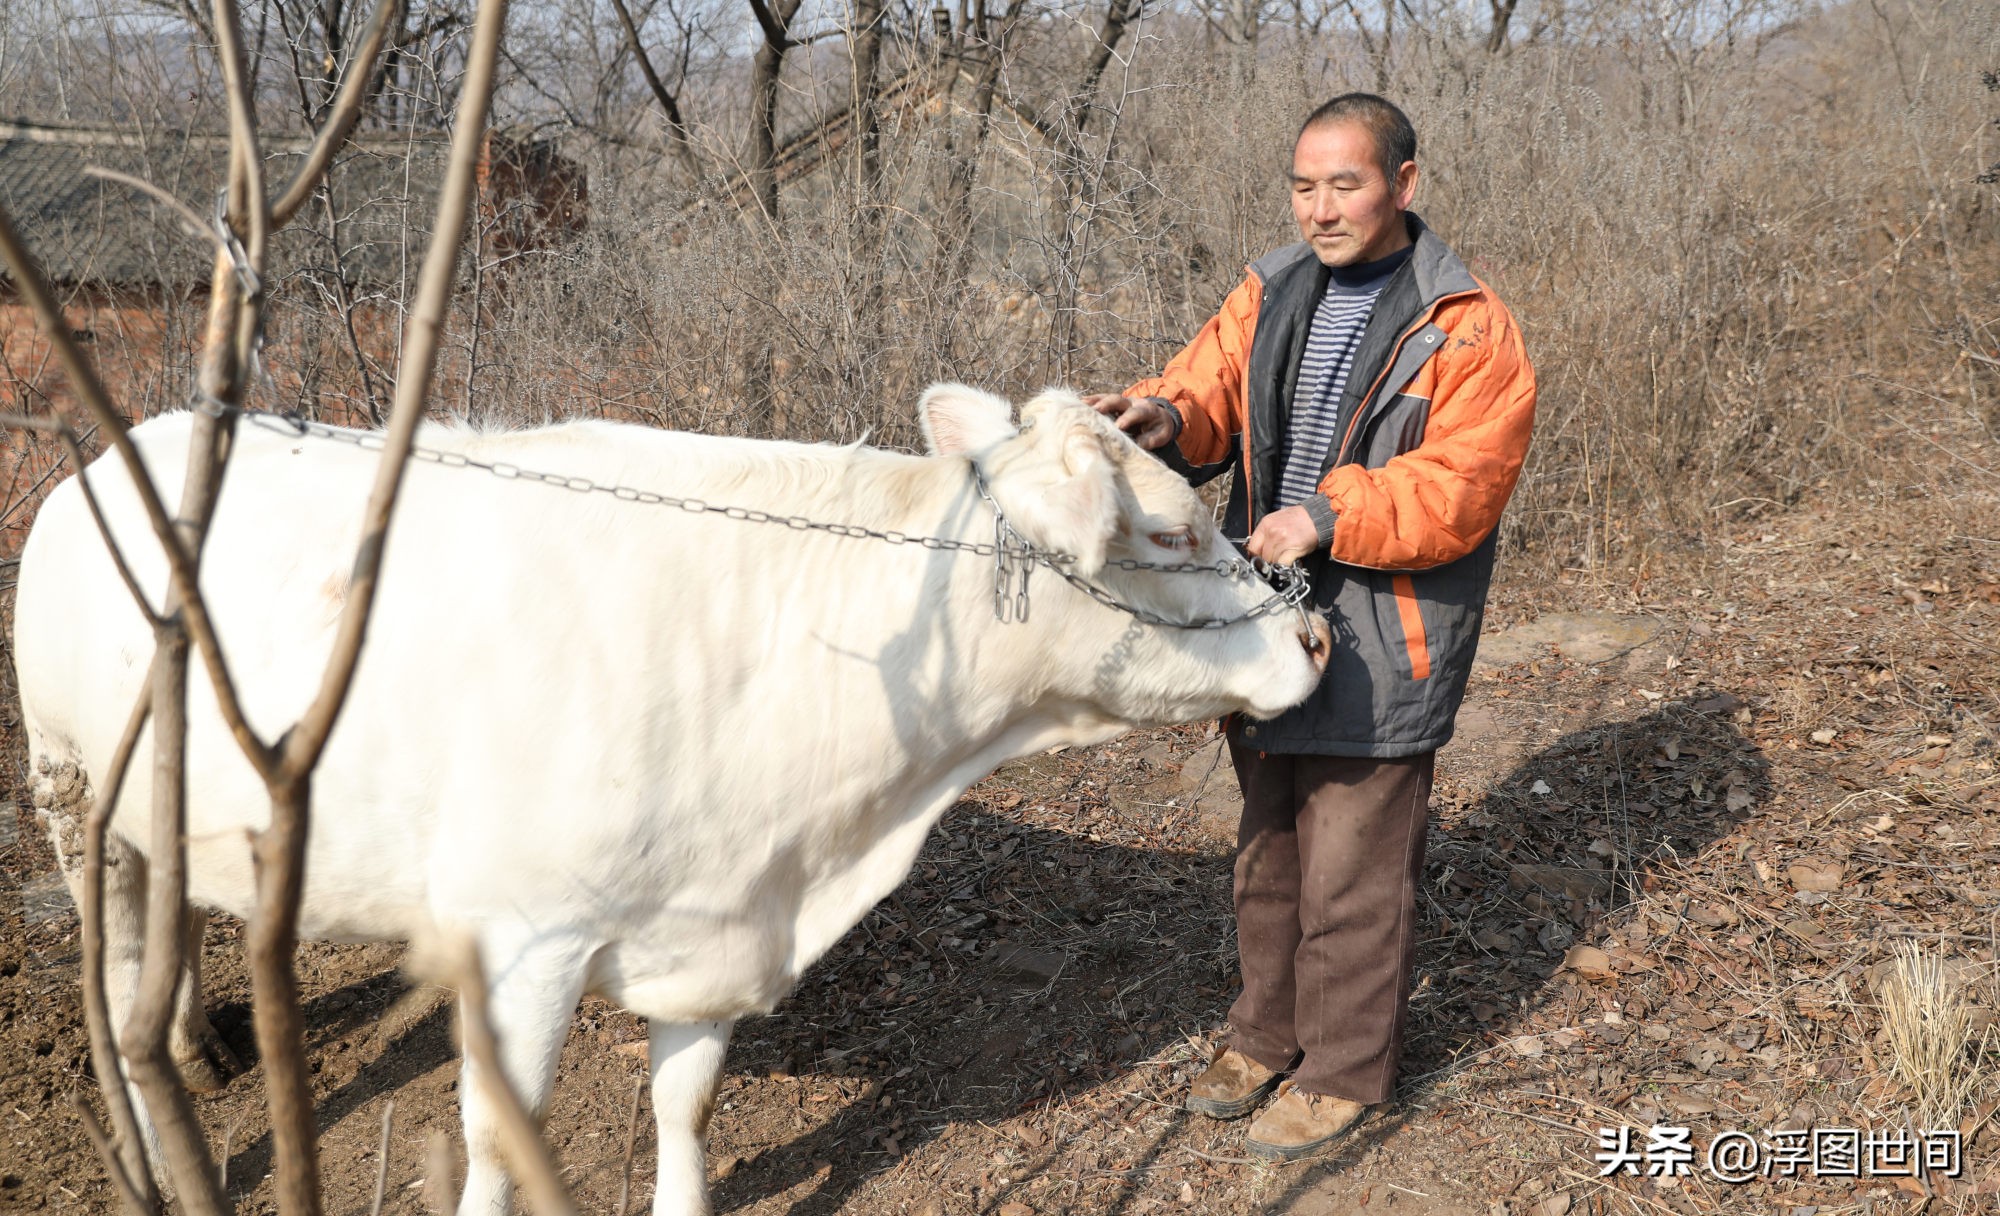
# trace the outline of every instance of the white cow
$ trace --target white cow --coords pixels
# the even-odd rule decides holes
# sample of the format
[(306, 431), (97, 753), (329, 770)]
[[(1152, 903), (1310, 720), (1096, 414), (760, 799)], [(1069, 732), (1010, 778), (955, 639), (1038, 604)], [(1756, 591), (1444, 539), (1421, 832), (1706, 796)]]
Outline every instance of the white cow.
[[(376, 614), (351, 695), (317, 775), (301, 929), (307, 938), (402, 940), (440, 929), (472, 936), (485, 962), (505, 1072), (532, 1108), (541, 1109), (579, 996), (594, 991), (648, 1019), (659, 1144), (657, 1213), (705, 1212), (704, 1133), (732, 1022), (773, 1008), (807, 967), (907, 876), (926, 833), (967, 786), (1011, 756), (1108, 738), (1134, 724), (1180, 722), (1240, 709), (1266, 717), (1303, 700), (1318, 678), (1325, 623), (1288, 610), (1209, 632), (1149, 626), (1040, 571), (1025, 624), (995, 620), (994, 559), (746, 522), (428, 464), (413, 465), (389, 547)], [(1121, 569), (1106, 560), (1209, 561), (1235, 556), (1190, 488), (1069, 393), (1029, 401), (1018, 431), (1006, 400), (954, 385), (925, 396), (922, 423), (936, 456), (707, 437), (590, 421), (497, 436), (429, 428), (419, 442), (542, 471), (907, 534), (991, 540), (995, 511), (975, 489), (975, 466), (1022, 538), (1076, 556), (1074, 572), (1118, 597), (1170, 618), (1239, 614), (1269, 595), (1257, 580)], [(375, 456), (351, 445), (241, 424), (203, 566), (205, 587), (250, 719), (268, 739), (296, 718), (315, 691), (342, 605)], [(15, 649), (38, 802), (72, 868), (75, 824), (107, 766), (147, 667), (151, 639), (71, 482), (50, 495), (21, 559)], [(198, 663), (190, 691), (188, 860), (192, 901), (244, 917), (254, 901), (248, 830), (267, 822), (265, 791), (228, 737)], [(152, 770), (134, 763), (120, 804), (106, 897), (114, 1010), (123, 1010), (136, 973)], [(505, 1213), (511, 1200), (490, 1106), (471, 1080), (459, 1086), (471, 1162), (460, 1213)], [(86, 473), (149, 595), (161, 597), (166, 575), (120, 461), (106, 456)], [(141, 425), (133, 435), (169, 503), (177, 501), (191, 419), (173, 414)], [(176, 1051), (191, 1056), (207, 1028), (196, 998), (182, 1013)]]

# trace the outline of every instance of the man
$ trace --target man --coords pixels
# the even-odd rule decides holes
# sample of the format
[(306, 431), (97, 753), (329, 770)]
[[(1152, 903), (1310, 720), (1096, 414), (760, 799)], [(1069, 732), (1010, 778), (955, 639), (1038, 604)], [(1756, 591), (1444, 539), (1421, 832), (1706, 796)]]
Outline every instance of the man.
[(1229, 1011), (1233, 1036), (1191, 1090), (1188, 1108), (1221, 1120), (1249, 1115), (1275, 1090), (1280, 1096), (1249, 1128), (1246, 1147), (1261, 1156), (1293, 1160), (1329, 1143), (1390, 1095), (1405, 1023), (1434, 753), (1450, 736), (1472, 662), (1494, 557), (1496, 526), (1519, 473), (1531, 427), (1536, 386), (1513, 318), (1409, 208), (1418, 182), (1415, 132), (1401, 110), (1381, 97), (1356, 93), (1332, 99), (1307, 118), (1295, 143), (1290, 196), (1303, 241), (1260, 258), (1195, 339), (1158, 377), (1092, 403), (1194, 481), (1236, 467), (1224, 528), (1252, 555), (1278, 564), (1304, 560), (1319, 606), (1330, 611), (1336, 641), (1322, 685), (1305, 704), (1268, 723), (1231, 720), (1226, 737), (1245, 800), (1234, 875), (1243, 992)]

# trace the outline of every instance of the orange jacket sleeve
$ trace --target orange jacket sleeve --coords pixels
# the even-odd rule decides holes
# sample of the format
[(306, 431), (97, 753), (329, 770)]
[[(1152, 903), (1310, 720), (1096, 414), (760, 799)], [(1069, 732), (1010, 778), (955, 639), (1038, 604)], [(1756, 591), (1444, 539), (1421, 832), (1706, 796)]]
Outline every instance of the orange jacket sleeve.
[(1178, 438), (1179, 451), (1192, 464), (1208, 464), (1225, 458), (1231, 437), (1244, 429), (1246, 414), (1244, 379), (1253, 332), (1262, 297), (1262, 282), (1251, 274), (1225, 300), (1219, 311), (1167, 366), (1160, 376), (1142, 381), (1127, 390), (1127, 397), (1161, 397), (1172, 403), (1181, 415), (1183, 428)]
[(1417, 447), (1372, 469), (1349, 463), (1332, 469), (1320, 486), (1337, 515), (1330, 555), (1339, 562), (1378, 569), (1421, 570), (1448, 563), (1473, 551), (1494, 528), (1519, 476), (1534, 416), (1535, 382), (1518, 330), (1504, 306), (1489, 296), (1446, 308), (1459, 315), (1436, 319), (1447, 332), (1446, 344), (1407, 390), (1422, 396), (1427, 387), (1432, 403), (1423, 440)]

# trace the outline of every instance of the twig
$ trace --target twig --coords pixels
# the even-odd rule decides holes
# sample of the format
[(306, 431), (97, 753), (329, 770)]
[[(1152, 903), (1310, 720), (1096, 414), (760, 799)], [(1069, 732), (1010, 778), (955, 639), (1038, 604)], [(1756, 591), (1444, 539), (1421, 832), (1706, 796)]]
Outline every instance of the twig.
[(98, 165), (88, 165), (82, 170), (85, 175), (121, 184), (145, 194), (168, 208), (192, 237), (212, 249), (216, 243), (215, 231), (191, 207), (163, 189), (140, 178)]
[(220, 1162), (218, 1173), (220, 1186), (226, 1195), (228, 1185), (229, 1163), (231, 1157), (234, 1136), (240, 1125), (241, 1113), (232, 1118), (226, 1127), (219, 1156)]
[(369, 1216), (380, 1216), (385, 1196), (391, 1140), (391, 1133), (396, 1101), (390, 1098), (385, 1105), (378, 1156), (378, 1165)]
[(66, 454), (77, 471), (75, 481), (83, 496), (88, 510), (117, 572), (138, 609), (154, 627), (162, 623), (159, 614), (154, 611), (130, 566), (122, 549), (116, 542), (90, 479), (85, 473), (86, 462), (76, 437), (67, 426), (61, 426), (57, 433)]
[(1227, 1157), (1209, 1154), (1191, 1147), (1183, 1146), (1185, 1151), (1200, 1159), (1219, 1164), (1236, 1165), (1256, 1165), (1265, 1163), (1256, 1159), (1235, 1157)]
[(72, 1091), (71, 1103), (83, 1125), (86, 1135), (102, 1160), (112, 1181), (128, 1211), (148, 1211), (149, 1206), (129, 1177), (117, 1152), (81, 1092)]
[(433, 1129), (429, 1137), (426, 1158), (427, 1193), (436, 1211), (442, 1216), (452, 1216), (458, 1206), (453, 1182), (454, 1160), (449, 1137), (440, 1129)]
[(621, 1169), (621, 1181), (618, 1199), (614, 1211), (616, 1216), (627, 1216), (632, 1167), (638, 1131), (638, 1120), (641, 1098), (645, 1080), (643, 1076), (634, 1078), (632, 1097), (628, 1114), (628, 1131)]

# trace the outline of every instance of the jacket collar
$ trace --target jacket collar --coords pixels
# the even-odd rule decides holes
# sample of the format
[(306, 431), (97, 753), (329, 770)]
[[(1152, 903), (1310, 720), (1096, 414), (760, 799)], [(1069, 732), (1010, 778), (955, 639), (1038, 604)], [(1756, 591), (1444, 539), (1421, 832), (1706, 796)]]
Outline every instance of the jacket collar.
[[(1479, 285), (1458, 257), (1415, 212), (1405, 212), (1405, 221), (1415, 246), (1408, 267), (1416, 282), (1418, 308), (1426, 308), (1443, 297), (1479, 290)], [(1309, 243), (1302, 240), (1275, 250), (1254, 262), (1246, 269), (1268, 288), (1278, 275), (1305, 262), (1316, 260)]]
[(1415, 247), (1411, 257), (1410, 266), (1415, 278), (1421, 308), (1427, 308), (1444, 297), (1480, 290), (1480, 286), (1456, 254), (1413, 212), (1405, 212), (1405, 219)]

